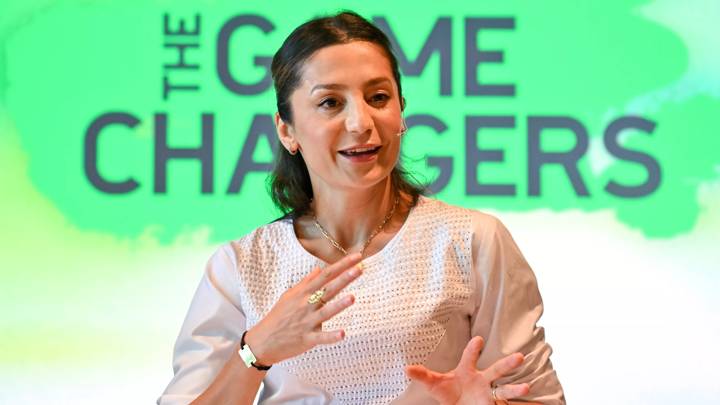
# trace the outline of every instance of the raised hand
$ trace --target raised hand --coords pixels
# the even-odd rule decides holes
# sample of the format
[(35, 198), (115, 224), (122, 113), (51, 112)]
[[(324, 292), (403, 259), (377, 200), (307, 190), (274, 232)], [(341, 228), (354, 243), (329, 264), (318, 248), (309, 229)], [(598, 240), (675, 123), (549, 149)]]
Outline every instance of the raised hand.
[(505, 375), (523, 363), (524, 357), (519, 353), (512, 354), (500, 359), (484, 370), (477, 370), (476, 364), (484, 344), (483, 337), (477, 336), (469, 341), (457, 366), (454, 370), (446, 373), (439, 373), (428, 369), (421, 365), (412, 365), (405, 368), (408, 377), (422, 384), (428, 390), (430, 395), (442, 405), (494, 405), (495, 399), (506, 400), (519, 397), (529, 393), (529, 384), (512, 384), (499, 386), (495, 389), (494, 396), (492, 383), (497, 379)]
[[(284, 293), (265, 317), (247, 333), (245, 340), (257, 358), (257, 364), (270, 365), (298, 355), (320, 344), (331, 344), (342, 340), (345, 335), (344, 330), (322, 331), (321, 324), (339, 313), (354, 303), (354, 296), (348, 295), (330, 302), (335, 297), (349, 284), (362, 274), (361, 255), (356, 253), (347, 256), (337, 262), (322, 269), (316, 268), (295, 286)], [(320, 289), (324, 289), (322, 300), (326, 305), (321, 302), (314, 304), (307, 302), (311, 295)]]

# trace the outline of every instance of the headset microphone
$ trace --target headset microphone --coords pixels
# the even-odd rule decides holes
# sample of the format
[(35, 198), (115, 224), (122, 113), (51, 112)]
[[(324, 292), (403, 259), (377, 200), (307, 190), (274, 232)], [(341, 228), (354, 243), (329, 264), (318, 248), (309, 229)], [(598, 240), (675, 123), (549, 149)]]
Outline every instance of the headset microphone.
[(404, 118), (403, 116), (401, 123), (401, 127), (400, 132), (397, 133), (397, 136), (400, 137), (406, 133), (407, 133), (408, 129)]

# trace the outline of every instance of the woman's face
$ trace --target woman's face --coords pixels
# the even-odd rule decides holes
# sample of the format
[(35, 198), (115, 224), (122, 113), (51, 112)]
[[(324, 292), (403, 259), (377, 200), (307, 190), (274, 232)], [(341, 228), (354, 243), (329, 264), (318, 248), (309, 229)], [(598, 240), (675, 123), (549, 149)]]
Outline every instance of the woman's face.
[(299, 87), (290, 96), (293, 121), (291, 125), (285, 124), (276, 116), (281, 141), (288, 150), (298, 149), (307, 165), (315, 194), (323, 189), (352, 189), (367, 188), (377, 184), (388, 177), (395, 165), (399, 155), (400, 139), (397, 135), (403, 129), (399, 94), (389, 61), (379, 46), (369, 42), (356, 41), (350, 43), (326, 47), (316, 51), (303, 65)]

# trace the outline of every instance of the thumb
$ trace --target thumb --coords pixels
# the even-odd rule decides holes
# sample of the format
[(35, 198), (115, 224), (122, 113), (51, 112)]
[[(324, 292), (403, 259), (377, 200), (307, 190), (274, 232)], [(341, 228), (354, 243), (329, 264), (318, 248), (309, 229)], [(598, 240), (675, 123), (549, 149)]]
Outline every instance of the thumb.
[(421, 365), (411, 365), (407, 366), (405, 370), (408, 377), (413, 380), (426, 384), (430, 384), (434, 379), (433, 374), (430, 370), (425, 367)]

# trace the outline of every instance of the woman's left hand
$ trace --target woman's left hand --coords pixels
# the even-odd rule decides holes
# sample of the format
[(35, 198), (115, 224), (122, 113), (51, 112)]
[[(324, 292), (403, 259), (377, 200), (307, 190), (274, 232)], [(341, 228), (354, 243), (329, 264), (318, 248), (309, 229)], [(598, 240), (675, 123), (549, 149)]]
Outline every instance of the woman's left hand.
[[(494, 405), (494, 400), (492, 390), (492, 383), (497, 379), (505, 375), (523, 363), (525, 357), (520, 353), (515, 353), (500, 359), (484, 370), (477, 370), (476, 364), (484, 344), (483, 337), (477, 336), (469, 341), (457, 366), (454, 370), (446, 373), (439, 373), (428, 369), (421, 365), (414, 365), (406, 367), (406, 372), (409, 377), (425, 386), (432, 397), (443, 405)], [(508, 400), (528, 394), (529, 390), (529, 384), (512, 384), (498, 386), (495, 391), (495, 395), (498, 400)]]

